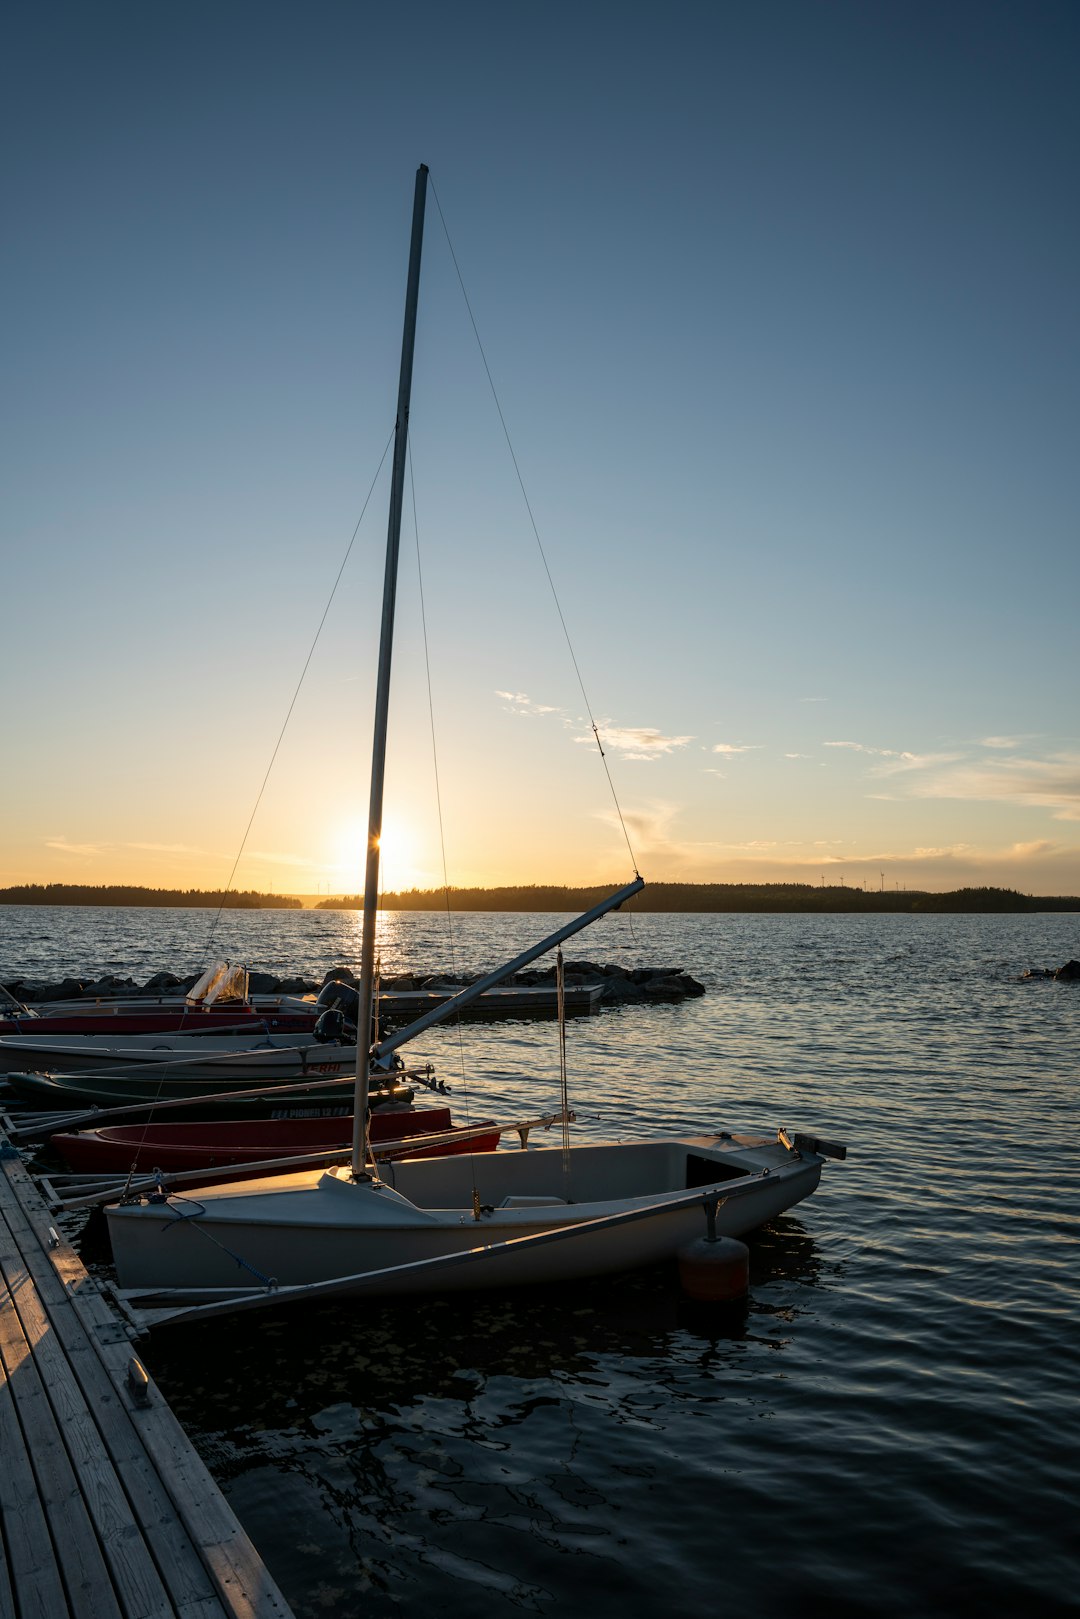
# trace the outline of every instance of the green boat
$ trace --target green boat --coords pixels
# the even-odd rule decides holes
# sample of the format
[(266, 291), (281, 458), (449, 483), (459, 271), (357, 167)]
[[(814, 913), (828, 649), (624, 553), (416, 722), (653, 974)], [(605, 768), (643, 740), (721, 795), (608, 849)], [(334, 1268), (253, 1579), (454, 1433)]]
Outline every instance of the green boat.
[[(353, 1076), (253, 1087), (243, 1079), (209, 1081), (207, 1076), (64, 1074), (27, 1072), (7, 1074), (3, 1077), (18, 1098), (38, 1110), (52, 1112), (91, 1107), (103, 1108), (136, 1107), (147, 1112), (165, 1105), (185, 1114), (258, 1117), (331, 1117), (353, 1112)], [(414, 1099), (410, 1079), (434, 1089), (430, 1070), (411, 1072), (396, 1069), (372, 1088), (371, 1105), (406, 1104)]]

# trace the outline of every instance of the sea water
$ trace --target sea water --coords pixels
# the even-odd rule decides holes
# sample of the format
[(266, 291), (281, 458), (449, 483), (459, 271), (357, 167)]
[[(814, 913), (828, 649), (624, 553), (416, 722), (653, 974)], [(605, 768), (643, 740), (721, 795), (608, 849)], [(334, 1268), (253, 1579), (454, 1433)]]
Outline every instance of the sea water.
[[(1078, 1611), (1080, 1180), (1076, 1110), (1080, 1062), (1080, 986), (1020, 976), (1080, 955), (1080, 916), (611, 916), (566, 948), (569, 959), (686, 969), (707, 987), (698, 1001), (613, 1008), (568, 1025), (569, 1086), (578, 1138), (641, 1138), (655, 1132), (788, 1125), (848, 1143), (847, 1161), (827, 1164), (818, 1193), (752, 1239), (749, 1304), (725, 1315), (684, 1301), (673, 1267), (538, 1292), (285, 1310), (153, 1335), (144, 1358), (299, 1616), (350, 1614), (379, 1607), (416, 1615), (768, 1614), (1043, 1615)], [(357, 959), (356, 914), (2, 908), (0, 975), (192, 972), (217, 956), (314, 978)], [(454, 1119), (532, 1117), (558, 1105), (558, 1051), (552, 1022), (520, 1020), (430, 1031), (416, 1049), (452, 1088)], [(481, 970), (510, 956), (562, 919), (513, 915), (454, 916), (418, 912), (381, 919), (383, 970)]]

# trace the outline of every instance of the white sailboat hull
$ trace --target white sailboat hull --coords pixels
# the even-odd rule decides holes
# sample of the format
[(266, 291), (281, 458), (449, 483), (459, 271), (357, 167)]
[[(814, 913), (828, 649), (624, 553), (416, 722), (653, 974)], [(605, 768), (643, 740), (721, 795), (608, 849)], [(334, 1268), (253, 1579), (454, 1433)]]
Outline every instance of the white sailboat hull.
[(171, 1079), (248, 1079), (251, 1083), (307, 1077), (335, 1077), (356, 1071), (356, 1046), (315, 1041), (314, 1036), (299, 1034), (273, 1035), (257, 1032), (229, 1036), (210, 1033), (196, 1035), (122, 1036), (69, 1035), (37, 1040), (28, 1036), (0, 1037), (0, 1072), (53, 1071), (74, 1074), (125, 1076), (165, 1075)]
[[(353, 1182), (345, 1168), (199, 1191), (197, 1197), (116, 1205), (106, 1211), (119, 1284), (126, 1290), (206, 1290), (300, 1286), (363, 1275), (362, 1292), (388, 1294), (532, 1284), (617, 1272), (661, 1261), (706, 1232), (705, 1206), (717, 1200), (716, 1233), (737, 1236), (761, 1225), (814, 1192), (823, 1160), (814, 1152), (794, 1153), (770, 1138), (706, 1136), (570, 1148), (568, 1176), (560, 1147), (486, 1154), (473, 1159), (407, 1160), (392, 1167), (384, 1186)], [(483, 1248), (495, 1249), (483, 1263), (450, 1267), (438, 1275), (411, 1275), (400, 1267)], [(582, 1226), (573, 1240), (506, 1251), (500, 1246), (516, 1238)], [(476, 1182), (479, 1219), (471, 1196)]]

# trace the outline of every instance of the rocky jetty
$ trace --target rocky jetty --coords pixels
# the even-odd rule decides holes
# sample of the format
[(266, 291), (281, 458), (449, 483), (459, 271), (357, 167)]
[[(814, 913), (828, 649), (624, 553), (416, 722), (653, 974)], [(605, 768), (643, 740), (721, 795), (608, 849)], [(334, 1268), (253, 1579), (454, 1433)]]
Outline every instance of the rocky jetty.
[[(643, 968), (634, 969), (614, 964), (602, 965), (588, 961), (565, 961), (564, 978), (567, 987), (600, 986), (602, 1005), (636, 1001), (673, 1002), (704, 995), (705, 987), (679, 967)], [(445, 971), (436, 973), (389, 975), (382, 978), (382, 988), (388, 992), (459, 989), (478, 981), (482, 974), (458, 974)], [(506, 979), (501, 987), (554, 988), (556, 975), (553, 969), (524, 970)], [(347, 969), (333, 969), (325, 975), (324, 983), (338, 978), (355, 984), (355, 976)]]
[(1047, 979), (1059, 982), (1080, 982), (1080, 961), (1072, 959), (1057, 968), (1043, 968), (1027, 969), (1021, 976), (1022, 981), (1037, 979)]
[[(43, 981), (35, 979), (8, 978), (0, 987), (20, 1002), (39, 1004), (63, 1001), (118, 999), (128, 1000), (183, 996), (194, 987), (200, 974), (181, 977), (167, 971), (155, 973), (145, 984), (140, 985), (133, 978), (107, 974), (100, 977), (67, 977), (59, 981)], [(249, 993), (254, 994), (305, 994), (317, 991), (320, 983), (298, 976), (279, 978), (271, 974), (253, 971), (249, 975)]]
[[(632, 1002), (677, 1002), (705, 994), (704, 986), (679, 967), (632, 968), (616, 964), (605, 965), (583, 960), (564, 963), (566, 986), (598, 985), (601, 989), (601, 1004), (613, 1005)], [(43, 1004), (67, 1000), (133, 999), (183, 995), (194, 986), (198, 975), (182, 977), (161, 970), (140, 986), (133, 979), (107, 975), (97, 978), (68, 977), (56, 983), (16, 978), (0, 986), (20, 1002)], [(347, 967), (333, 968), (317, 981), (298, 976), (277, 977), (257, 970), (249, 972), (249, 990), (252, 995), (303, 995), (317, 992), (325, 983), (335, 979), (356, 984), (356, 975)], [(442, 971), (389, 975), (382, 979), (383, 990), (395, 992), (465, 987), (483, 977)], [(503, 982), (508, 986), (554, 988), (555, 968), (522, 971)]]

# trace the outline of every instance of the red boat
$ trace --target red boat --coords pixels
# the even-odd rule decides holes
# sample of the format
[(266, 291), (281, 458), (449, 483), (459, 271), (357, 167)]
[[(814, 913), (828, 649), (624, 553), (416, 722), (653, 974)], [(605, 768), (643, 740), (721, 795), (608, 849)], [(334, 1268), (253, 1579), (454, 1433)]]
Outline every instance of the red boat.
[[(353, 1134), (352, 1114), (334, 1118), (280, 1119), (125, 1125), (51, 1136), (51, 1145), (75, 1172), (126, 1174), (135, 1167), (143, 1175), (156, 1170), (169, 1173), (242, 1165), (272, 1159), (351, 1149)], [(375, 1110), (371, 1114), (370, 1135), (376, 1157), (381, 1157), (379, 1142), (396, 1144), (385, 1156), (393, 1158), (493, 1151), (499, 1144), (500, 1132), (491, 1121), (482, 1121), (471, 1129), (452, 1125), (449, 1107), (410, 1108)], [(418, 1145), (425, 1136), (448, 1137), (427, 1148)], [(489, 1132), (476, 1136), (476, 1128)]]
[(141, 998), (65, 1002), (51, 1010), (29, 1009), (9, 995), (0, 994), (5, 1009), (0, 1017), (0, 1035), (15, 1034), (44, 1040), (62, 1034), (124, 1035), (129, 1034), (194, 1033), (228, 1029), (287, 1033), (310, 1032), (326, 1006), (333, 1005), (339, 985), (330, 985), (319, 1002), (305, 1003), (289, 997), (266, 997), (257, 1002), (250, 997), (248, 969), (223, 962), (212, 967), (186, 994), (157, 997), (144, 1002)]
[(30, 1017), (16, 1014), (0, 1017), (0, 1034), (16, 1034), (43, 1039), (62, 1034), (118, 1035), (123, 1034), (193, 1033), (228, 1030), (283, 1033), (311, 1032), (320, 1011), (260, 1011), (245, 1005), (208, 1008), (153, 1009), (142, 1011), (93, 1008), (83, 1012), (44, 1013)]

